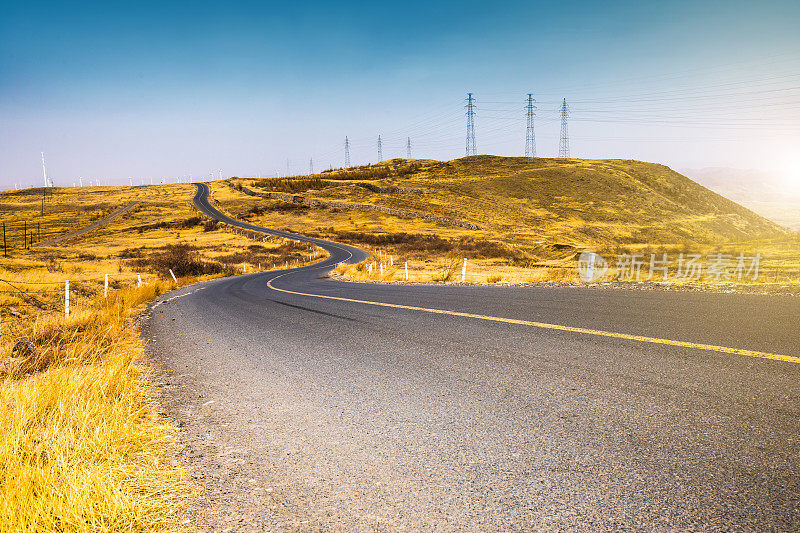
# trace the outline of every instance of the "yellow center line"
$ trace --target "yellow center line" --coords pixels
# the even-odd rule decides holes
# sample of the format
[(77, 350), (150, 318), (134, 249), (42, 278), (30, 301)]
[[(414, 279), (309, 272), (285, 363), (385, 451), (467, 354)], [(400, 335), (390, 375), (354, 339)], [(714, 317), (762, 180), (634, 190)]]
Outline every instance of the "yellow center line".
[(276, 291), (295, 295), (385, 307), (411, 310), (430, 313), (462, 317), (562, 331), (629, 340), (633, 341), (697, 349), (760, 358), (776, 360), (800, 364), (800, 357), (714, 345), (636, 335), (532, 321), (499, 317), (431, 308), (356, 299), (298, 292), (275, 287), (272, 283), (286, 273), (275, 277), (266, 284), (269, 288)]

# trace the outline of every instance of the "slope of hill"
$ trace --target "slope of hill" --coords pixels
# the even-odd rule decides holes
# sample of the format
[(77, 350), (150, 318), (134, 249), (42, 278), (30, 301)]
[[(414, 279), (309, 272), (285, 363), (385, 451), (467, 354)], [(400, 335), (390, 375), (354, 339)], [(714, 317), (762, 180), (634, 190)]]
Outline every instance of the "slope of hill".
[[(540, 256), (548, 256), (546, 250), (562, 250), (584, 246), (687, 245), (717, 245), (746, 240), (781, 237), (787, 233), (780, 226), (717, 194), (662, 165), (625, 160), (534, 159), (485, 156), (474, 156), (447, 162), (427, 160), (391, 160), (371, 166), (325, 172), (311, 177), (279, 180), (234, 180), (234, 184), (260, 194), (283, 190), (302, 197), (309, 209), (283, 218), (274, 212), (268, 217), (293, 226), (331, 227), (336, 230), (358, 231), (359, 223), (352, 220), (353, 204), (389, 208), (410, 213), (426, 213), (475, 225), (480, 230), (466, 231), (446, 225), (417, 222), (415, 230), (456, 237), (467, 236), (521, 246)], [(371, 226), (374, 231), (390, 233), (403, 225), (387, 216), (383, 222)], [(254, 203), (269, 212), (281, 199), (261, 200)], [(315, 212), (331, 207), (343, 210), (339, 217)], [(316, 206), (309, 198), (329, 203)]]
[(683, 171), (686, 175), (712, 190), (728, 198), (781, 225), (800, 232), (800, 189), (796, 186), (792, 188), (787, 179), (773, 173), (729, 168), (704, 168)]

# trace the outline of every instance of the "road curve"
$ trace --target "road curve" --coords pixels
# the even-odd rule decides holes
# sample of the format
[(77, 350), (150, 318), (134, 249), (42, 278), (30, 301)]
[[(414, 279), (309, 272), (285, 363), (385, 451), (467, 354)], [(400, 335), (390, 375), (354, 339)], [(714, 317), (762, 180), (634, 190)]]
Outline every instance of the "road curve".
[(197, 190), (193, 200), (194, 205), (202, 212), (208, 216), (232, 226), (265, 234), (317, 245), (329, 252), (330, 256), (325, 260), (314, 265), (309, 269), (315, 272), (328, 270), (340, 263), (356, 263), (364, 260), (369, 256), (366, 252), (358, 248), (339, 243), (274, 229), (266, 228), (237, 220), (226, 215), (211, 205), (211, 194), (208, 185), (204, 183), (196, 183)]
[[(791, 362), (699, 349), (695, 345), (727, 346), (753, 352), (798, 355), (800, 310), (797, 297), (544, 287), (409, 286), (337, 282), (323, 276), (338, 261), (364, 258), (350, 247), (232, 221), (209, 205), (202, 185), (194, 201), (206, 214), (244, 228), (312, 242), (327, 248), (332, 257), (314, 266), (221, 279), (172, 292), (154, 303), (143, 330), (153, 355), (166, 371), (156, 381), (184, 434), (186, 459), (204, 483), (217, 514), (197, 516), (201, 529), (386, 531), (677, 530), (800, 530), (800, 366)], [(636, 336), (687, 341), (685, 346), (636, 341)], [(632, 338), (600, 336), (572, 331), (582, 329), (628, 334)], [(571, 329), (534, 328), (525, 322), (561, 325)], [(512, 322), (489, 321), (466, 315), (509, 318)], [(449, 310), (457, 314), (435, 314), (414, 308)]]

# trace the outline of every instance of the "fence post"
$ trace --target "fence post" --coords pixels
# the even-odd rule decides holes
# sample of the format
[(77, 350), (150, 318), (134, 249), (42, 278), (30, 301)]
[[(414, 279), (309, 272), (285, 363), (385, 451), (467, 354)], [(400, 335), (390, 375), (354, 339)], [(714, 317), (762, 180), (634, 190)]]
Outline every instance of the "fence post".
[(27, 221), (24, 221), (24, 226), (23, 245), (23, 249), (27, 249)]
[(104, 298), (107, 298), (108, 290), (108, 274), (105, 274), (104, 281)]
[(3, 231), (3, 235), (4, 253), (4, 257), (7, 257), (7, 251), (6, 232), (6, 227), (4, 221), (2, 225)]
[(466, 270), (467, 260), (468, 259), (464, 258), (462, 268), (461, 278), (461, 282), (463, 283), (465, 282)]
[(408, 267), (407, 260), (404, 264), (404, 276), (406, 281), (408, 281), (409, 277), (408, 276)]
[(64, 308), (65, 312), (65, 318), (69, 316), (70, 309), (69, 292), (69, 282), (67, 279), (65, 282), (65, 304)]
[(137, 287), (141, 287), (142, 286), (142, 282), (141, 277), (139, 273), (137, 273)]
[(170, 270), (169, 268), (169, 272), (174, 282), (177, 284), (177, 280), (175, 275), (171, 268)]
[(381, 262), (380, 265), (380, 277), (382, 278), (384, 273), (383, 262)]

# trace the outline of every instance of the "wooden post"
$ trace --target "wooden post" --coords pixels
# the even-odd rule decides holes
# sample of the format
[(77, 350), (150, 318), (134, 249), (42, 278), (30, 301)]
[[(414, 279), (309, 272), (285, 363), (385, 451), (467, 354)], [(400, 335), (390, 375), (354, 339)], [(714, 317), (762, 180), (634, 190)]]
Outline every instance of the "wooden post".
[(4, 221), (2, 225), (3, 231), (3, 235), (4, 253), (4, 257), (7, 257), (7, 251), (6, 232), (6, 227)]
[(26, 249), (27, 247), (27, 221), (24, 221), (24, 226), (23, 245), (23, 249)]

